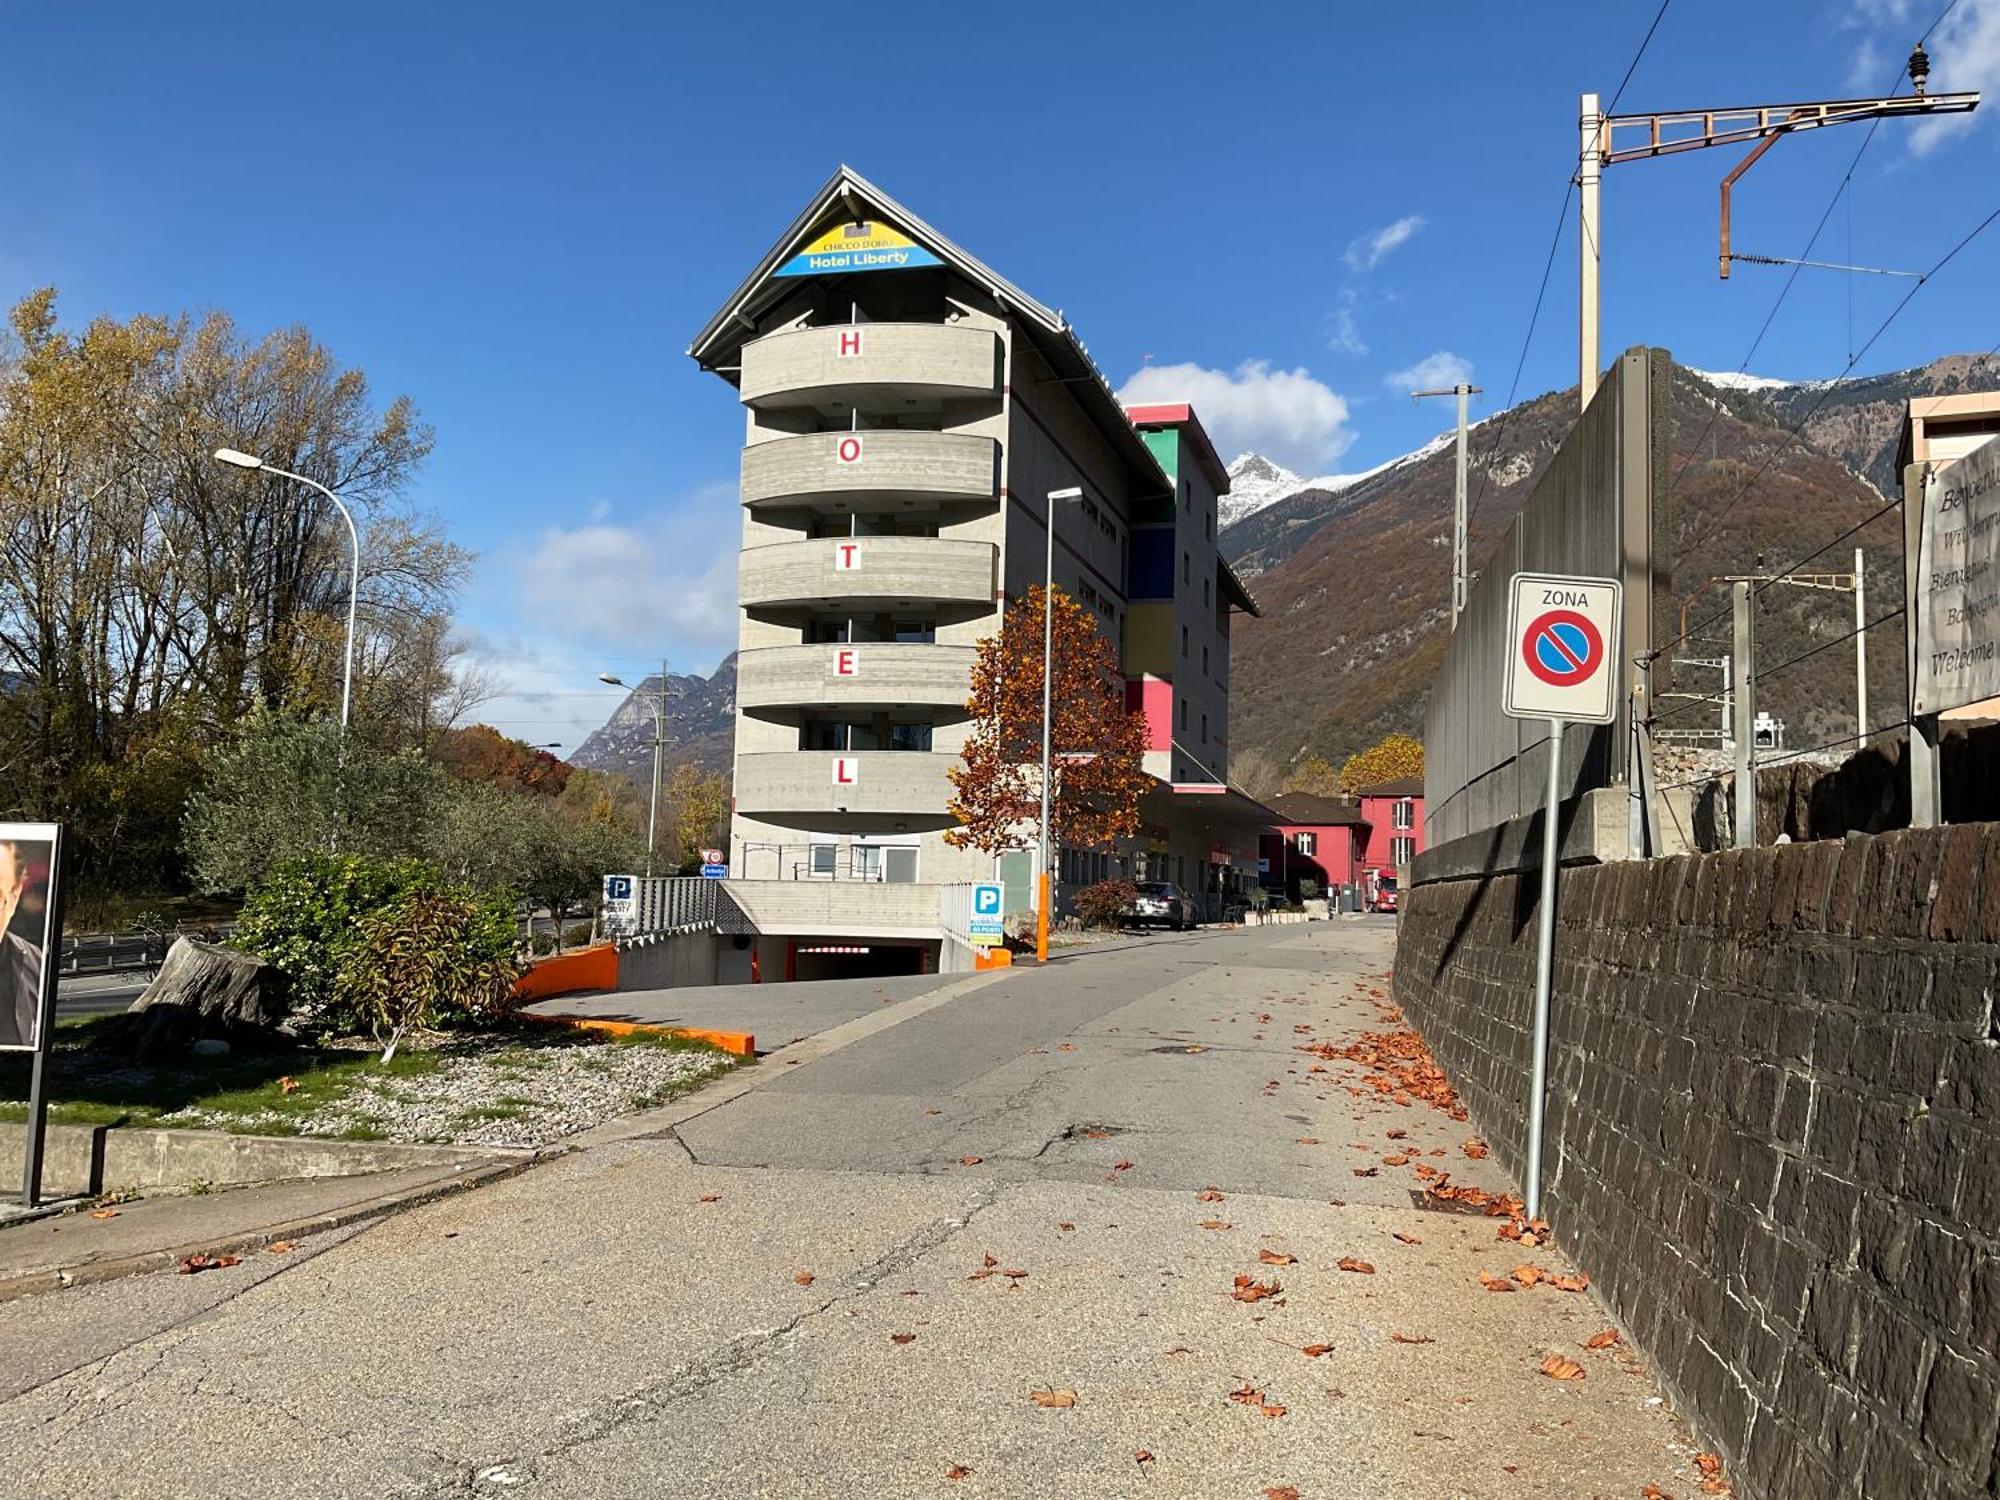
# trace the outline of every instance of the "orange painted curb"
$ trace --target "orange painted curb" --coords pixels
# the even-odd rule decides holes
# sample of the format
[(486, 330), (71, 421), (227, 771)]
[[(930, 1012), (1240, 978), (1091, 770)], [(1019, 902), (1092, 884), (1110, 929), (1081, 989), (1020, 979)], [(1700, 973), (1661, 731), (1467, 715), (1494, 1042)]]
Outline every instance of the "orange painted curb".
[(975, 951), (975, 971), (981, 971), (1012, 966), (1012, 953), (1008, 949), (995, 947)]
[(706, 1042), (726, 1052), (747, 1057), (755, 1055), (754, 1034), (705, 1028), (671, 1027), (621, 1021), (605, 1018), (552, 1015), (524, 1011), (519, 1013), (521, 1018), (542, 1023), (596, 1031), (612, 1036), (643, 1034), (668, 1036)]

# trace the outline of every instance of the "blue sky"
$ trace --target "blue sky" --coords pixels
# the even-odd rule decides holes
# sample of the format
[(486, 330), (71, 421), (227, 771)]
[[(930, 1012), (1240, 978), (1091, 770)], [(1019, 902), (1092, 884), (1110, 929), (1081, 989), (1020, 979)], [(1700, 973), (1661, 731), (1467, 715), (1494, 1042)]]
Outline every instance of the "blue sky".
[[(822, 179), (844, 159), (1074, 321), (1112, 381), (1154, 397), (1192, 393), (1227, 456), (1254, 445), (1305, 473), (1362, 469), (1424, 442), (1447, 423), (1445, 403), (1412, 404), (1403, 390), (1468, 368), (1496, 410), (1511, 379), (1575, 148), (1577, 92), (1615, 90), (1657, 0), (1602, 5), (1269, 3), (1015, 4), (1000, 9), (619, 3), (39, 4), (9, 0), (11, 77), (0, 97), (0, 297), (56, 283), (68, 317), (224, 307), (251, 331), (302, 321), (386, 396), (410, 393), (438, 433), (415, 497), (481, 558), (460, 617), (474, 657), (504, 689), (482, 714), (522, 737), (575, 743), (617, 700), (591, 679), (667, 656), (677, 670), (709, 670), (732, 643), (738, 413), (730, 390), (684, 357), (690, 338)], [(1675, 0), (1624, 98), (1624, 111), (1821, 98), (1880, 91), (1944, 0)], [(1716, 278), (1716, 184), (1736, 157), (1727, 149), (1612, 168), (1605, 185), (1605, 350), (1654, 341), (1701, 368), (1736, 368), (1785, 274), (1753, 266)], [(1851, 204), (1837, 207), (1818, 256), (1922, 269), (2000, 201), (2000, 94), (1962, 130), (1882, 129), (1855, 176)], [(1738, 248), (1797, 256), (1867, 128), (1850, 126), (1781, 142), (1738, 191)], [(1750, 368), (1802, 380), (1836, 374), (1908, 283), (1806, 272)], [(2000, 343), (2000, 228), (1929, 284), (1858, 368), (1887, 369)], [(2000, 0), (1961, 0), (1934, 39), (1933, 88), (2000, 85)], [(1575, 226), (1567, 228), (1520, 394), (1574, 381)]]

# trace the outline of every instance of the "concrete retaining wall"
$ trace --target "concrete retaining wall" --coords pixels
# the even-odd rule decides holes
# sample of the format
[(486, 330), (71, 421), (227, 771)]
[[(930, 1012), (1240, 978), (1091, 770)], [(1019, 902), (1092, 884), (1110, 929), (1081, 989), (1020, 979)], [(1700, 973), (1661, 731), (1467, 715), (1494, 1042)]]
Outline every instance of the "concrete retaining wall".
[[(1544, 1208), (1565, 1250), (1584, 1266), (1700, 1431), (1729, 1458), (1744, 1495), (1792, 1500), (1987, 1495), (1995, 1471), (2000, 1399), (2000, 1063), (1993, 998), (2000, 962), (2000, 825), (1966, 825), (1747, 851), (1568, 869), (1561, 877)], [(1538, 879), (1531, 873), (1429, 883), (1407, 892), (1394, 975), (1396, 998), (1435, 1051), (1496, 1151), (1518, 1173), (1522, 1161)]]
[[(51, 1125), (46, 1135), (44, 1180), (48, 1197), (94, 1194), (123, 1188), (184, 1189), (201, 1182), (219, 1188), (255, 1183), (486, 1162), (518, 1153), (498, 1149), (242, 1135), (208, 1131), (110, 1126)], [(25, 1148), (25, 1124), (0, 1123), (0, 1155), (18, 1162)]]
[(628, 941), (619, 946), (615, 988), (624, 991), (710, 985), (718, 981), (718, 944), (728, 941), (711, 931), (696, 931), (663, 938)]
[[(1638, 671), (1630, 662), (1653, 639), (1655, 618), (1668, 619), (1670, 555), (1666, 475), (1670, 359), (1664, 350), (1632, 349), (1619, 356), (1583, 416), (1550, 460), (1526, 504), (1489, 557), (1473, 560), (1479, 572), (1430, 693), (1425, 739), (1428, 843), (1448, 842), (1535, 811), (1545, 795), (1548, 734), (1544, 722), (1511, 720), (1502, 712), (1512, 574), (1521, 571), (1616, 578), (1625, 581), (1624, 645), (1618, 720), (1610, 726), (1573, 725), (1564, 735), (1562, 797), (1625, 780), (1629, 748), (1629, 692)], [(1655, 694), (1669, 687), (1664, 664), (1653, 673)]]

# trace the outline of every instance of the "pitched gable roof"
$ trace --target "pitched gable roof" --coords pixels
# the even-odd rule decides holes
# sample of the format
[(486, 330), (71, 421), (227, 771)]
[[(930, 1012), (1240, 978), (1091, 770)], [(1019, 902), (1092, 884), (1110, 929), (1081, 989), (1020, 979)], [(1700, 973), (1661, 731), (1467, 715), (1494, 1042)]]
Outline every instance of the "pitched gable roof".
[(1288, 824), (1329, 826), (1347, 824), (1362, 824), (1366, 822), (1358, 805), (1335, 799), (1302, 792), (1289, 792), (1268, 800), (1267, 807), (1279, 816), (1280, 821)]
[(693, 340), (687, 351), (704, 369), (718, 372), (755, 330), (757, 316), (793, 289), (775, 274), (838, 210), (853, 219), (877, 217), (890, 222), (942, 262), (984, 289), (1019, 322), (1060, 377), (1066, 380), (1116, 449), (1163, 493), (1173, 489), (1158, 461), (1128, 421), (1107, 380), (1062, 312), (1039, 301), (978, 259), (844, 163), (819, 190)]

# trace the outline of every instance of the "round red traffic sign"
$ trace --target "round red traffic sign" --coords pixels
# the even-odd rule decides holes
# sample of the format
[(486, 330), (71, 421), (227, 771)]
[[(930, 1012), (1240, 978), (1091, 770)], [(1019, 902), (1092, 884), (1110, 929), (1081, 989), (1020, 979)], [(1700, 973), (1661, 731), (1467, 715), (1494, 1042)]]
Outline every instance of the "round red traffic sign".
[(1536, 617), (1522, 635), (1522, 652), (1524, 663), (1532, 674), (1543, 683), (1557, 687), (1574, 687), (1596, 673), (1603, 662), (1604, 644), (1600, 631), (1587, 616), (1572, 610), (1551, 610)]

